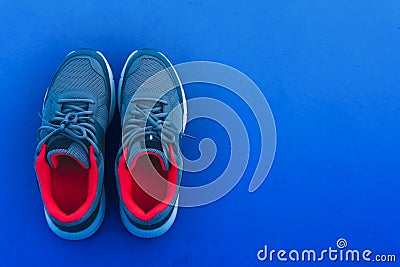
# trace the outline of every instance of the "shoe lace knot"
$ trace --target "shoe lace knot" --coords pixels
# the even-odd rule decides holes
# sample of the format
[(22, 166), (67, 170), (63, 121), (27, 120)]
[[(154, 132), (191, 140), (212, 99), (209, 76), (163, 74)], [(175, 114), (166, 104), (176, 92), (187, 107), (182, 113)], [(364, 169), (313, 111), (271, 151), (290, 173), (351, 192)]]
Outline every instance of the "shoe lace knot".
[[(56, 103), (61, 105), (60, 111), (56, 111), (54, 116), (50, 121), (46, 121), (40, 114), (43, 124), (38, 131), (38, 139), (41, 139), (40, 144), (47, 142), (51, 137), (60, 134), (80, 144), (87, 150), (87, 145), (90, 145), (94, 147), (96, 154), (100, 153), (97, 144), (95, 122), (93, 118), (92, 119), (93, 111), (89, 111), (89, 105), (96, 103), (92, 100), (88, 99), (59, 99)], [(43, 132), (46, 136), (40, 138)]]

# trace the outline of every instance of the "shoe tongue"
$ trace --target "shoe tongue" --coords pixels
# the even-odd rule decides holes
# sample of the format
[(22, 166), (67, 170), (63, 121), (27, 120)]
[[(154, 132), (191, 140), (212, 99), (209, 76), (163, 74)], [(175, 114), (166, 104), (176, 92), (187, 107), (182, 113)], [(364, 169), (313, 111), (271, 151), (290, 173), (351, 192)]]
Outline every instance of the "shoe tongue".
[(169, 162), (166, 155), (165, 154), (159, 141), (146, 141), (146, 143), (142, 142), (138, 142), (134, 143), (131, 147), (128, 148), (127, 164), (130, 169), (132, 164), (136, 158), (137, 160), (137, 157), (143, 154), (153, 153), (160, 157), (161, 158), (166, 170), (169, 170)]
[(62, 156), (69, 156), (73, 158), (77, 161), (81, 163), (81, 165), (88, 169), (90, 166), (90, 161), (88, 152), (89, 150), (84, 148), (83, 146), (67, 138), (63, 137), (64, 138), (57, 138), (48, 142), (47, 147), (47, 160), (52, 168), (56, 168), (58, 164), (58, 158)]

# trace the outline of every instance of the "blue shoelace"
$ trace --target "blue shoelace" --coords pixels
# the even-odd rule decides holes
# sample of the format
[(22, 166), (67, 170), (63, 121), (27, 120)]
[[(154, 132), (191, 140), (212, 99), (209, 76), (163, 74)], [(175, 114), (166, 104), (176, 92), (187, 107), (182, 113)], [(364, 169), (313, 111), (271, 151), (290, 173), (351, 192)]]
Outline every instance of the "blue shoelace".
[(168, 101), (151, 98), (134, 98), (131, 104), (135, 108), (132, 108), (126, 113), (130, 116), (124, 121), (123, 138), (122, 143), (124, 147), (131, 147), (136, 141), (145, 140), (147, 135), (151, 141), (152, 140), (160, 141), (164, 151), (169, 151), (168, 144), (176, 144), (178, 140), (175, 139), (177, 135), (194, 138), (179, 131), (170, 121), (166, 120), (168, 113), (163, 112), (163, 106), (168, 104)]
[(100, 152), (97, 146), (96, 131), (94, 126), (95, 120), (92, 118), (93, 112), (88, 110), (89, 108), (89, 104), (94, 104), (94, 101), (89, 99), (60, 99), (56, 102), (62, 105), (61, 110), (56, 112), (54, 117), (49, 121), (44, 120), (42, 116), (39, 115), (43, 121), (43, 125), (38, 129), (38, 138), (43, 131), (47, 131), (49, 133), (40, 141), (39, 146), (45, 143), (52, 137), (60, 134), (78, 143), (89, 153), (87, 143), (94, 147), (96, 155)]

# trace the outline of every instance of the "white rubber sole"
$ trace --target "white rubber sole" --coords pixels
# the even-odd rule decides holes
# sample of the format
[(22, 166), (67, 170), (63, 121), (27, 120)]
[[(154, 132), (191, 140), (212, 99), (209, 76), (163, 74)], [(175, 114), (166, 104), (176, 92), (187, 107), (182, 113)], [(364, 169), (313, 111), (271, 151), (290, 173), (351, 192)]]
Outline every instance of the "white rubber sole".
[[(176, 71), (176, 70), (172, 64), (166, 56), (160, 52), (156, 52), (168, 62), (177, 78), (180, 86), (183, 103), (182, 102), (183, 108), (183, 122), (182, 129), (184, 133), (184, 131), (186, 127), (187, 121), (187, 102), (186, 95), (179, 77)], [(128, 63), (133, 56), (139, 51), (137, 50), (133, 52), (132, 52), (128, 58), (127, 59), (121, 72), (121, 73), (118, 85), (118, 107), (120, 111), (121, 109), (121, 96), (122, 90), (121, 92), (122, 87), (122, 83), (125, 77), (126, 68)], [(121, 116), (123, 115), (122, 113)]]
[(187, 121), (187, 102), (185, 92), (177, 72), (173, 65), (172, 64), (166, 56), (160, 52), (158, 52), (170, 65), (175, 74), (176, 78), (177, 77), (181, 91), (183, 102), (183, 120), (182, 131), (184, 132), (186, 127)]
[[(130, 60), (138, 51), (137, 49), (136, 51), (132, 52), (127, 59), (121, 72), (119, 81), (118, 86), (118, 108), (121, 112), (121, 107), (122, 101), (121, 103), (122, 97), (121, 98), (122, 91), (122, 82), (125, 76), (126, 69), (127, 65)], [(122, 118), (122, 113), (121, 116)]]
[(46, 210), (47, 209), (44, 209), (46, 220), (49, 227), (56, 235), (64, 239), (74, 241), (80, 240), (88, 238), (94, 234), (95, 234), (102, 224), (103, 221), (105, 216), (106, 204), (105, 190), (103, 189), (99, 210), (97, 216), (91, 225), (84, 230), (79, 232), (72, 233), (64, 231), (63, 231), (56, 226), (52, 221), (49, 216)]
[(102, 58), (104, 61), (106, 65), (109, 77), (110, 82), (111, 94), (111, 100), (109, 116), (108, 121), (108, 126), (110, 125), (113, 119), (115, 113), (116, 105), (116, 96), (115, 83), (113, 75), (112, 70), (108, 62), (105, 57), (101, 52), (97, 51), (96, 51)]
[(132, 234), (139, 237), (144, 238), (155, 238), (160, 236), (164, 234), (170, 229), (174, 222), (176, 218), (177, 214), (179, 199), (179, 195), (173, 209), (172, 213), (170, 217), (164, 224), (159, 227), (155, 229), (149, 230), (145, 230), (137, 227), (131, 223), (124, 210), (121, 204), (120, 205), (120, 216), (123, 223), (126, 229)]

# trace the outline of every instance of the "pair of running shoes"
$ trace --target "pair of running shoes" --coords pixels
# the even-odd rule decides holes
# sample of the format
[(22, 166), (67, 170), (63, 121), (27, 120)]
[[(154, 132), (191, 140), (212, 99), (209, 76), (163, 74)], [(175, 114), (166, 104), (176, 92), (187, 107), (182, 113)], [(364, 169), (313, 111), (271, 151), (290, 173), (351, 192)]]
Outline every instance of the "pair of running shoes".
[(104, 185), (105, 133), (113, 118), (116, 107), (121, 115), (122, 137), (115, 142), (121, 144), (115, 163), (116, 183), (120, 200), (120, 215), (123, 223), (129, 232), (143, 238), (152, 238), (164, 234), (172, 225), (176, 217), (179, 198), (179, 188), (182, 177), (182, 156), (180, 152), (181, 140), (186, 122), (187, 111), (185, 95), (177, 73), (171, 63), (162, 53), (148, 49), (135, 51), (128, 58), (120, 76), (119, 85), (116, 90), (111, 68), (102, 53), (89, 49), (79, 49), (68, 54), (57, 70), (46, 93), (43, 105), (42, 124), (37, 133), (38, 143), (35, 155), (35, 167), (39, 189), (43, 200), (45, 217), (50, 229), (60, 237), (69, 240), (78, 240), (88, 238), (98, 230), (104, 218), (106, 205)]

